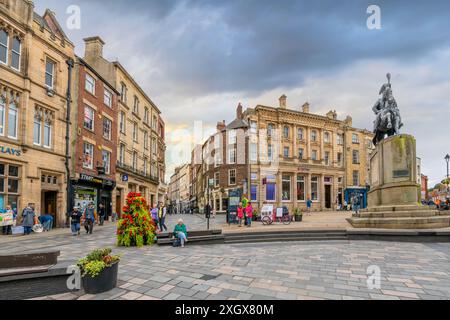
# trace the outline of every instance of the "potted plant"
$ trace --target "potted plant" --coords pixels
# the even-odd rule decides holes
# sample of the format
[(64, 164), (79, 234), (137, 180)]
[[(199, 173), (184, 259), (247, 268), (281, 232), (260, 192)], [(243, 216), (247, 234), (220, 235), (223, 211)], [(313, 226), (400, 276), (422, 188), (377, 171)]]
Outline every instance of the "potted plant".
[(303, 215), (300, 209), (298, 208), (297, 207), (294, 211), (294, 218), (296, 222), (301, 222), (302, 220), (302, 215)]
[(258, 221), (259, 217), (259, 214), (257, 210), (255, 209), (254, 208), (252, 221)]
[(117, 255), (111, 255), (112, 250), (109, 248), (104, 249), (98, 249), (93, 251), (84, 258), (80, 259), (77, 264), (81, 272), (84, 291), (89, 294), (97, 294), (111, 290), (117, 286), (118, 265), (121, 257)]

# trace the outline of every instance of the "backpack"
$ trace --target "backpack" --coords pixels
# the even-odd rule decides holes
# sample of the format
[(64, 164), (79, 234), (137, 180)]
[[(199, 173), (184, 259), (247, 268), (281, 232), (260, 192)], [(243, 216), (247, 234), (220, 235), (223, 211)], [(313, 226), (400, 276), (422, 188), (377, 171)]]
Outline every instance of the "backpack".
[(172, 246), (175, 247), (180, 247), (181, 245), (181, 241), (177, 236), (173, 241)]

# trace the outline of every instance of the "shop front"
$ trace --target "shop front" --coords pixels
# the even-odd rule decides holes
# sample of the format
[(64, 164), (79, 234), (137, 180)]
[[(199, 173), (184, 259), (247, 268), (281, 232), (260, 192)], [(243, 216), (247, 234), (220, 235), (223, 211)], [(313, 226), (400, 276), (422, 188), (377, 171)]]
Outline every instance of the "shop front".
[(113, 211), (112, 205), (113, 205), (112, 197), (112, 193), (115, 187), (115, 181), (85, 174), (80, 174), (78, 180), (72, 180), (73, 192), (74, 196), (73, 201), (74, 206), (79, 207), (81, 211), (86, 208), (89, 203), (94, 203), (95, 208), (98, 208), (99, 204), (103, 204), (106, 210), (106, 213), (110, 216)]
[(360, 208), (363, 209), (367, 208), (367, 188), (349, 188), (345, 189), (345, 201), (349, 204), (353, 203), (351, 202), (352, 198), (356, 196), (359, 197), (360, 203)]

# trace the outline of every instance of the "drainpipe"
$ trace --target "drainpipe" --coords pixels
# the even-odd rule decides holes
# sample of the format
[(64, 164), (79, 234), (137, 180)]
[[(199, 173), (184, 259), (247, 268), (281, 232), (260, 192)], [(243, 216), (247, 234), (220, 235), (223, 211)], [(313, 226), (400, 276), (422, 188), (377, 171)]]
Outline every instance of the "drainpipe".
[(68, 68), (68, 85), (66, 99), (67, 103), (66, 126), (66, 135), (65, 139), (66, 143), (65, 166), (66, 170), (66, 186), (67, 184), (66, 190), (67, 194), (66, 199), (67, 199), (66, 214), (66, 221), (65, 226), (69, 228), (69, 221), (68, 217), (70, 209), (72, 205), (72, 198), (70, 174), (70, 127), (71, 105), (71, 92), (72, 74), (72, 70), (74, 67), (74, 60), (70, 58), (66, 61)]

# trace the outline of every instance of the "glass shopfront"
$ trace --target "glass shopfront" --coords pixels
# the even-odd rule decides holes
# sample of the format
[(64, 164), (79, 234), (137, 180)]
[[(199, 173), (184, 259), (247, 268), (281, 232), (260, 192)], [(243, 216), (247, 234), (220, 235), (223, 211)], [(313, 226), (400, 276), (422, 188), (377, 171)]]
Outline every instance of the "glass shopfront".
[(13, 210), (17, 212), (19, 204), (20, 190), (20, 167), (16, 165), (0, 162), (0, 211), (3, 212), (6, 208), (7, 204), (11, 206)]
[(97, 189), (84, 187), (77, 186), (75, 189), (75, 196), (74, 198), (75, 206), (80, 208), (80, 210), (84, 211), (84, 210), (88, 205), (89, 203), (93, 202), (96, 209), (97, 207)]

